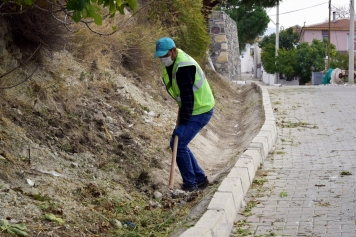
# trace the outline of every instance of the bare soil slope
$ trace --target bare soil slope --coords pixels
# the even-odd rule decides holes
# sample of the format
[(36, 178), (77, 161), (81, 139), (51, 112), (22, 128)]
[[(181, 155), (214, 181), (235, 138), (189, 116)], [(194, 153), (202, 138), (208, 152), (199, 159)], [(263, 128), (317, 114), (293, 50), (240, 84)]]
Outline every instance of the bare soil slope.
[[(142, 75), (121, 68), (101, 70), (84, 65), (68, 51), (51, 51), (42, 49), (38, 68), (31, 80), (11, 89), (0, 91), (0, 218), (8, 219), (10, 223), (25, 223), (29, 236), (165, 236), (180, 232), (185, 228), (187, 223), (193, 223), (205, 209), (202, 200), (214, 192), (220, 180), (257, 133), (262, 125), (263, 117), (260, 95), (250, 85), (237, 85), (225, 80), (207, 68), (206, 73), (216, 99), (215, 113), (210, 124), (192, 141), (191, 148), (213, 184), (206, 191), (189, 195), (181, 192), (171, 192), (167, 187), (170, 167), (171, 153), (168, 146), (171, 133), (175, 125), (177, 106), (167, 93), (157, 73)], [(10, 76), (14, 78), (23, 76), (27, 72), (15, 71)], [(181, 179), (177, 169), (175, 187), (179, 188)], [(9, 86), (12, 81), (7, 77), (0, 84)], [(0, 236), (8, 236), (7, 232), (0, 232)], [(2, 73), (10, 68), (0, 68)]]

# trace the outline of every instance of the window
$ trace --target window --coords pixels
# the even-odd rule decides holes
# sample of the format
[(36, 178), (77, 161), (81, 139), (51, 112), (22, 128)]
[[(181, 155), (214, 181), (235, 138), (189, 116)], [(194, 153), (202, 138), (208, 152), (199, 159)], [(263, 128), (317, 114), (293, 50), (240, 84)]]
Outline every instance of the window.
[(327, 30), (322, 30), (322, 42), (324, 39), (328, 39), (328, 35), (329, 31)]

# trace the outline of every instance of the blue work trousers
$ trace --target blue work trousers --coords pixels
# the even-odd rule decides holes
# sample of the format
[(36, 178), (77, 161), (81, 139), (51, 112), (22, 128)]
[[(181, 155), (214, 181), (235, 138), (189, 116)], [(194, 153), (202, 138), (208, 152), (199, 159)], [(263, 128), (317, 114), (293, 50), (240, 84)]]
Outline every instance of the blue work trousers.
[[(205, 174), (198, 164), (196, 159), (191, 151), (188, 147), (188, 144), (209, 121), (213, 114), (214, 108), (208, 112), (198, 115), (192, 115), (187, 123), (182, 137), (178, 139), (177, 155), (176, 160), (179, 169), (183, 180), (183, 187), (196, 187), (198, 184), (203, 182), (206, 178)], [(174, 138), (172, 136), (170, 143), (171, 150), (173, 148)]]

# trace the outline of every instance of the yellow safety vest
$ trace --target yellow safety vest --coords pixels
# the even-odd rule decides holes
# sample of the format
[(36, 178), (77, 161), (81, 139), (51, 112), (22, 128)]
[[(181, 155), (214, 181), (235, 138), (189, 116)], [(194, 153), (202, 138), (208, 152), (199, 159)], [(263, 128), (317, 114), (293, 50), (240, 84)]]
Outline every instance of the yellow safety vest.
[(174, 100), (175, 98), (180, 108), (182, 104), (181, 102), (180, 91), (176, 80), (176, 73), (180, 67), (189, 66), (196, 66), (195, 80), (193, 85), (194, 99), (194, 105), (192, 115), (198, 115), (210, 111), (214, 107), (215, 101), (211, 90), (203, 71), (197, 62), (190, 56), (180, 49), (176, 49), (178, 50), (178, 54), (173, 66), (172, 75), (172, 83), (171, 83), (167, 72), (166, 67), (163, 66), (163, 81), (169, 94), (170, 94)]

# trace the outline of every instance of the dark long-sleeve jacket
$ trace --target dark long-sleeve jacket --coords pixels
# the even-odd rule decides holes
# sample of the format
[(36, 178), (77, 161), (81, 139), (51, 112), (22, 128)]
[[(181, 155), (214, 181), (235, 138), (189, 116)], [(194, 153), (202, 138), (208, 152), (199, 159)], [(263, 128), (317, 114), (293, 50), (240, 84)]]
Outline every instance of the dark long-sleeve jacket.
[[(193, 87), (195, 79), (196, 67), (194, 66), (187, 66), (183, 67), (180, 67), (177, 72), (176, 75), (177, 84), (179, 88), (182, 105), (180, 109), (180, 113), (179, 115), (180, 119), (179, 123), (185, 126), (191, 117), (194, 106), (194, 96)], [(166, 67), (170, 82), (172, 81), (172, 75), (173, 65)]]

